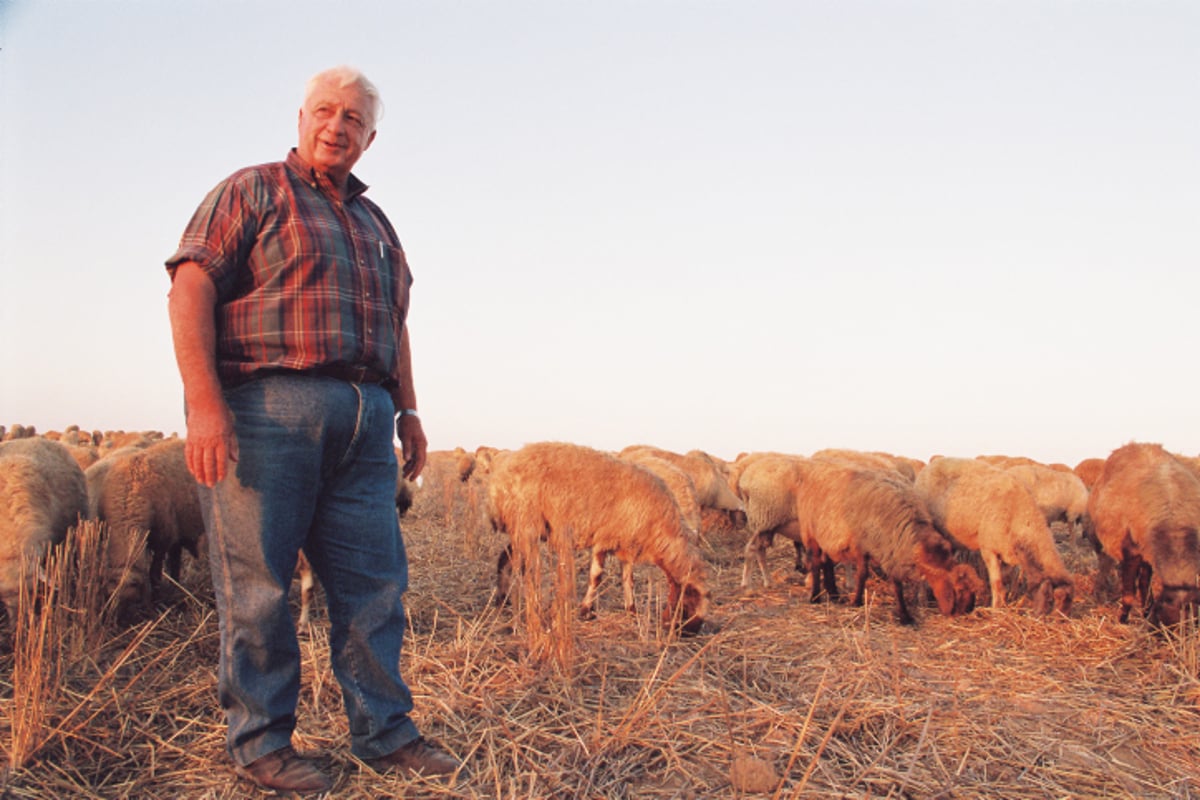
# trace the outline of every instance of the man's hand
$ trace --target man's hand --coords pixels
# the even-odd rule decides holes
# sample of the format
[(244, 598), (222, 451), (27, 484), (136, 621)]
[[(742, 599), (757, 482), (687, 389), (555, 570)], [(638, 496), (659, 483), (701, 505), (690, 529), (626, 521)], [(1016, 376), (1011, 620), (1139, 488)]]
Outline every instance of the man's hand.
[(396, 421), (396, 432), (401, 444), (402, 455), (404, 459), (402, 474), (406, 480), (414, 481), (420, 474), (425, 464), (427, 448), (427, 442), (419, 416), (411, 414), (399, 415)]
[(222, 402), (213, 408), (189, 408), (187, 416), (187, 435), (185, 451), (188, 470), (199, 483), (210, 488), (225, 478), (229, 463), (238, 461), (238, 444), (234, 428), (233, 416), (226, 405)]

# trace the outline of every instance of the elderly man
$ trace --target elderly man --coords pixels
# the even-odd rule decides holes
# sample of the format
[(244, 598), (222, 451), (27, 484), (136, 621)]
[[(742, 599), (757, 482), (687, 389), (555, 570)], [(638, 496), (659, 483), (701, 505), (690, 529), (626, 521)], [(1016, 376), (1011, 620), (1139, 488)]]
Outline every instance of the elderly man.
[(401, 598), (407, 586), (407, 561), (393, 502), (397, 469), (392, 431), (400, 437), (404, 477), (415, 480), (426, 459), (426, 440), (417, 411), (406, 317), (412, 278), (396, 232), (351, 169), (375, 138), (380, 101), (376, 88), (358, 71), (339, 66), (311, 78), (299, 114), (299, 142), (284, 161), (241, 169), (212, 190), (191, 219), (176, 253), (166, 263), (172, 282), (168, 307), (186, 407), (188, 467), (200, 485), (220, 624), (219, 698), (228, 722), (227, 746), (239, 773), (264, 789), (305, 794), (329, 791), (330, 778), (291, 747), (299, 688), (300, 654), (287, 594), (301, 547), (327, 590), (332, 668), (342, 688), (354, 755), (379, 772), (410, 770), (438, 776), (459, 771), (461, 763), (420, 736), (410, 716), (413, 697), (398, 671), (405, 619)]

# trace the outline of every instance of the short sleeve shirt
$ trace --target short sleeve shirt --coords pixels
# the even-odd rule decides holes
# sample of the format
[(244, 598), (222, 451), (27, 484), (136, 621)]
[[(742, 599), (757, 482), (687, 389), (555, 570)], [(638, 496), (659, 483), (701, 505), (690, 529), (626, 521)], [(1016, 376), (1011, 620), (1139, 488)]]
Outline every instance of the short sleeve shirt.
[(407, 313), (412, 276), (396, 232), (381, 210), (363, 195), (367, 187), (352, 174), (345, 201), (327, 177), (306, 165), (293, 148), (285, 161), (241, 169), (215, 187), (196, 210), (182, 237), (178, 251), (165, 263), (170, 274), (183, 262), (195, 261), (216, 287), (217, 367), (223, 383), (237, 383), (262, 370), (285, 369), (303, 370), (333, 364), (367, 367), (396, 379), (399, 343)]

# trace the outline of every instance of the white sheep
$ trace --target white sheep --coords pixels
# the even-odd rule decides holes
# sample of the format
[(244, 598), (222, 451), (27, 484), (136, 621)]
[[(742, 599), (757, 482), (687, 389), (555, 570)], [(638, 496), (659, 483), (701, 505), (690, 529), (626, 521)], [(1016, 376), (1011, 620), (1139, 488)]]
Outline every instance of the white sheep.
[(686, 473), (692, 479), (699, 507), (737, 514), (744, 511), (744, 506), (720, 466), (714, 458), (703, 451), (695, 450), (682, 454), (649, 445), (634, 445), (625, 448), (618, 455), (623, 458), (652, 456), (668, 461)]
[(1082, 479), (1072, 471), (1066, 471), (1039, 464), (1016, 464), (1003, 469), (1021, 481), (1031, 493), (1049, 524), (1063, 521), (1074, 534), (1082, 529), (1087, 512), (1088, 490)]
[[(781, 535), (794, 542), (797, 571), (808, 572), (808, 563), (799, 516), (799, 500), (810, 459), (800, 456), (778, 453), (765, 452), (743, 455), (731, 467), (732, 474), (737, 483), (737, 491), (745, 506), (747, 538), (741, 586), (749, 587), (752, 559), (758, 563), (764, 584), (771, 583), (766, 570), (765, 551), (773, 542), (776, 535)], [(832, 585), (832, 567), (830, 563), (828, 579), (823, 584), (813, 575), (814, 586)]]
[[(197, 558), (204, 530), (197, 485), (186, 465), (184, 439), (174, 438), (160, 441), (143, 448), (132, 445), (126, 452), (109, 455), (89, 468), (96, 518), (105, 523), (108, 533), (107, 556), (109, 589), (117, 592), (121, 603), (140, 597), (147, 605), (160, 585), (164, 563), (170, 576), (177, 581), (180, 577), (182, 550)], [(149, 569), (142, 563), (141, 554), (132, 552), (143, 533), (147, 535), (145, 546), (152, 556)], [(122, 577), (122, 566), (129, 563), (129, 572)]]
[(87, 515), (87, 490), (83, 472), (64, 445), (39, 437), (14, 439), (0, 444), (0, 599), (12, 615), (21, 587), (20, 578), (23, 560), (42, 558), (49, 548), (63, 541), (71, 528)]

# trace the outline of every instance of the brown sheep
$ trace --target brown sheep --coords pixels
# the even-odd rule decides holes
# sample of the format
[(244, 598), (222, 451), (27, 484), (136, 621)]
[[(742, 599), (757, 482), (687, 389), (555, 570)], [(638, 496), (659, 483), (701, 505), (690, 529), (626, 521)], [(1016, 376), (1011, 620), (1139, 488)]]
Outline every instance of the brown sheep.
[(87, 492), (83, 473), (64, 445), (39, 437), (13, 439), (0, 444), (0, 601), (13, 619), (21, 586), (22, 563), (28, 558), (39, 559), (53, 546), (62, 542), (79, 519), (87, 516)]
[(929, 508), (935, 528), (968, 549), (979, 552), (987, 568), (994, 608), (1005, 603), (1001, 563), (1020, 566), (1033, 593), (1035, 613), (1046, 614), (1052, 606), (1067, 615), (1073, 598), (1073, 581), (1055, 547), (1052, 534), (1032, 495), (1018, 479), (1004, 470), (977, 459), (940, 458), (932, 460), (918, 475), (915, 486)]
[(701, 522), (701, 506), (698, 500), (695, 484), (691, 476), (675, 464), (648, 451), (634, 451), (626, 455), (619, 456), (621, 459), (647, 469), (661, 479), (670, 491), (678, 504), (689, 529), (699, 533)]
[(1082, 460), (1073, 468), (1073, 472), (1079, 477), (1089, 491), (1093, 488), (1103, 472), (1106, 460), (1101, 458), (1087, 458)]
[[(519, 554), (522, 561), (535, 555), (536, 542), (552, 535), (570, 537), (574, 549), (592, 548), (592, 570), (580, 613), (590, 617), (603, 572), (596, 569), (610, 553), (626, 564), (652, 563), (662, 571), (668, 582), (668, 603), (663, 615), (670, 620), (676, 613), (684, 633), (699, 632), (711, 598), (707, 585), (707, 570), (675, 500), (661, 480), (647, 470), (591, 448), (566, 443), (548, 442), (527, 445), (494, 463), (488, 486), (489, 513), (494, 529), (512, 537), (498, 564), (498, 603), (507, 600), (512, 554)], [(633, 610), (632, 586), (626, 584), (625, 608)]]
[[(1120, 563), (1122, 590), (1120, 620), (1125, 623), (1135, 601), (1149, 609), (1149, 618), (1164, 625), (1177, 625), (1188, 609), (1200, 604), (1200, 480), (1196, 473), (1157, 444), (1131, 443), (1112, 452), (1103, 472), (1092, 491), (1089, 504), (1089, 515), (1094, 537), (1102, 545), (1102, 569), (1107, 572), (1114, 561)], [(1152, 598), (1149, 591), (1151, 577), (1156, 576), (1162, 588), (1158, 600)]]
[(867, 452), (848, 449), (823, 449), (812, 454), (813, 459), (828, 461), (837, 461), (867, 469), (889, 471), (899, 475), (911, 483), (915, 480), (916, 470), (910, 460), (904, 459), (878, 452)]
[[(832, 461), (813, 460), (807, 470), (805, 491), (800, 494), (799, 516), (806, 544), (811, 552), (814, 575), (825, 573), (819, 568), (825, 559), (856, 565), (856, 588), (851, 604), (861, 607), (870, 566), (877, 565), (892, 582), (897, 604), (897, 620), (902, 624), (914, 624), (905, 602), (903, 583), (924, 580), (931, 587), (941, 613), (948, 616), (971, 612), (983, 586), (973, 569), (954, 560), (952, 543), (935, 530), (928, 511), (911, 482), (889, 470), (861, 469)], [(815, 603), (821, 594), (814, 580), (812, 598)]]
[[(143, 448), (134, 445), (130, 452), (109, 456), (88, 469), (105, 471), (100, 480), (94, 480), (97, 517), (108, 529), (109, 588), (118, 591), (119, 601), (126, 602), (139, 597), (148, 604), (160, 586), (164, 563), (170, 577), (177, 581), (180, 577), (182, 550), (197, 558), (204, 527), (196, 482), (186, 467), (183, 438), (161, 440)], [(131, 552), (141, 533), (147, 533), (146, 547), (152, 558), (147, 571), (137, 555)], [(118, 565), (128, 562), (134, 567), (123, 579), (117, 573)]]

